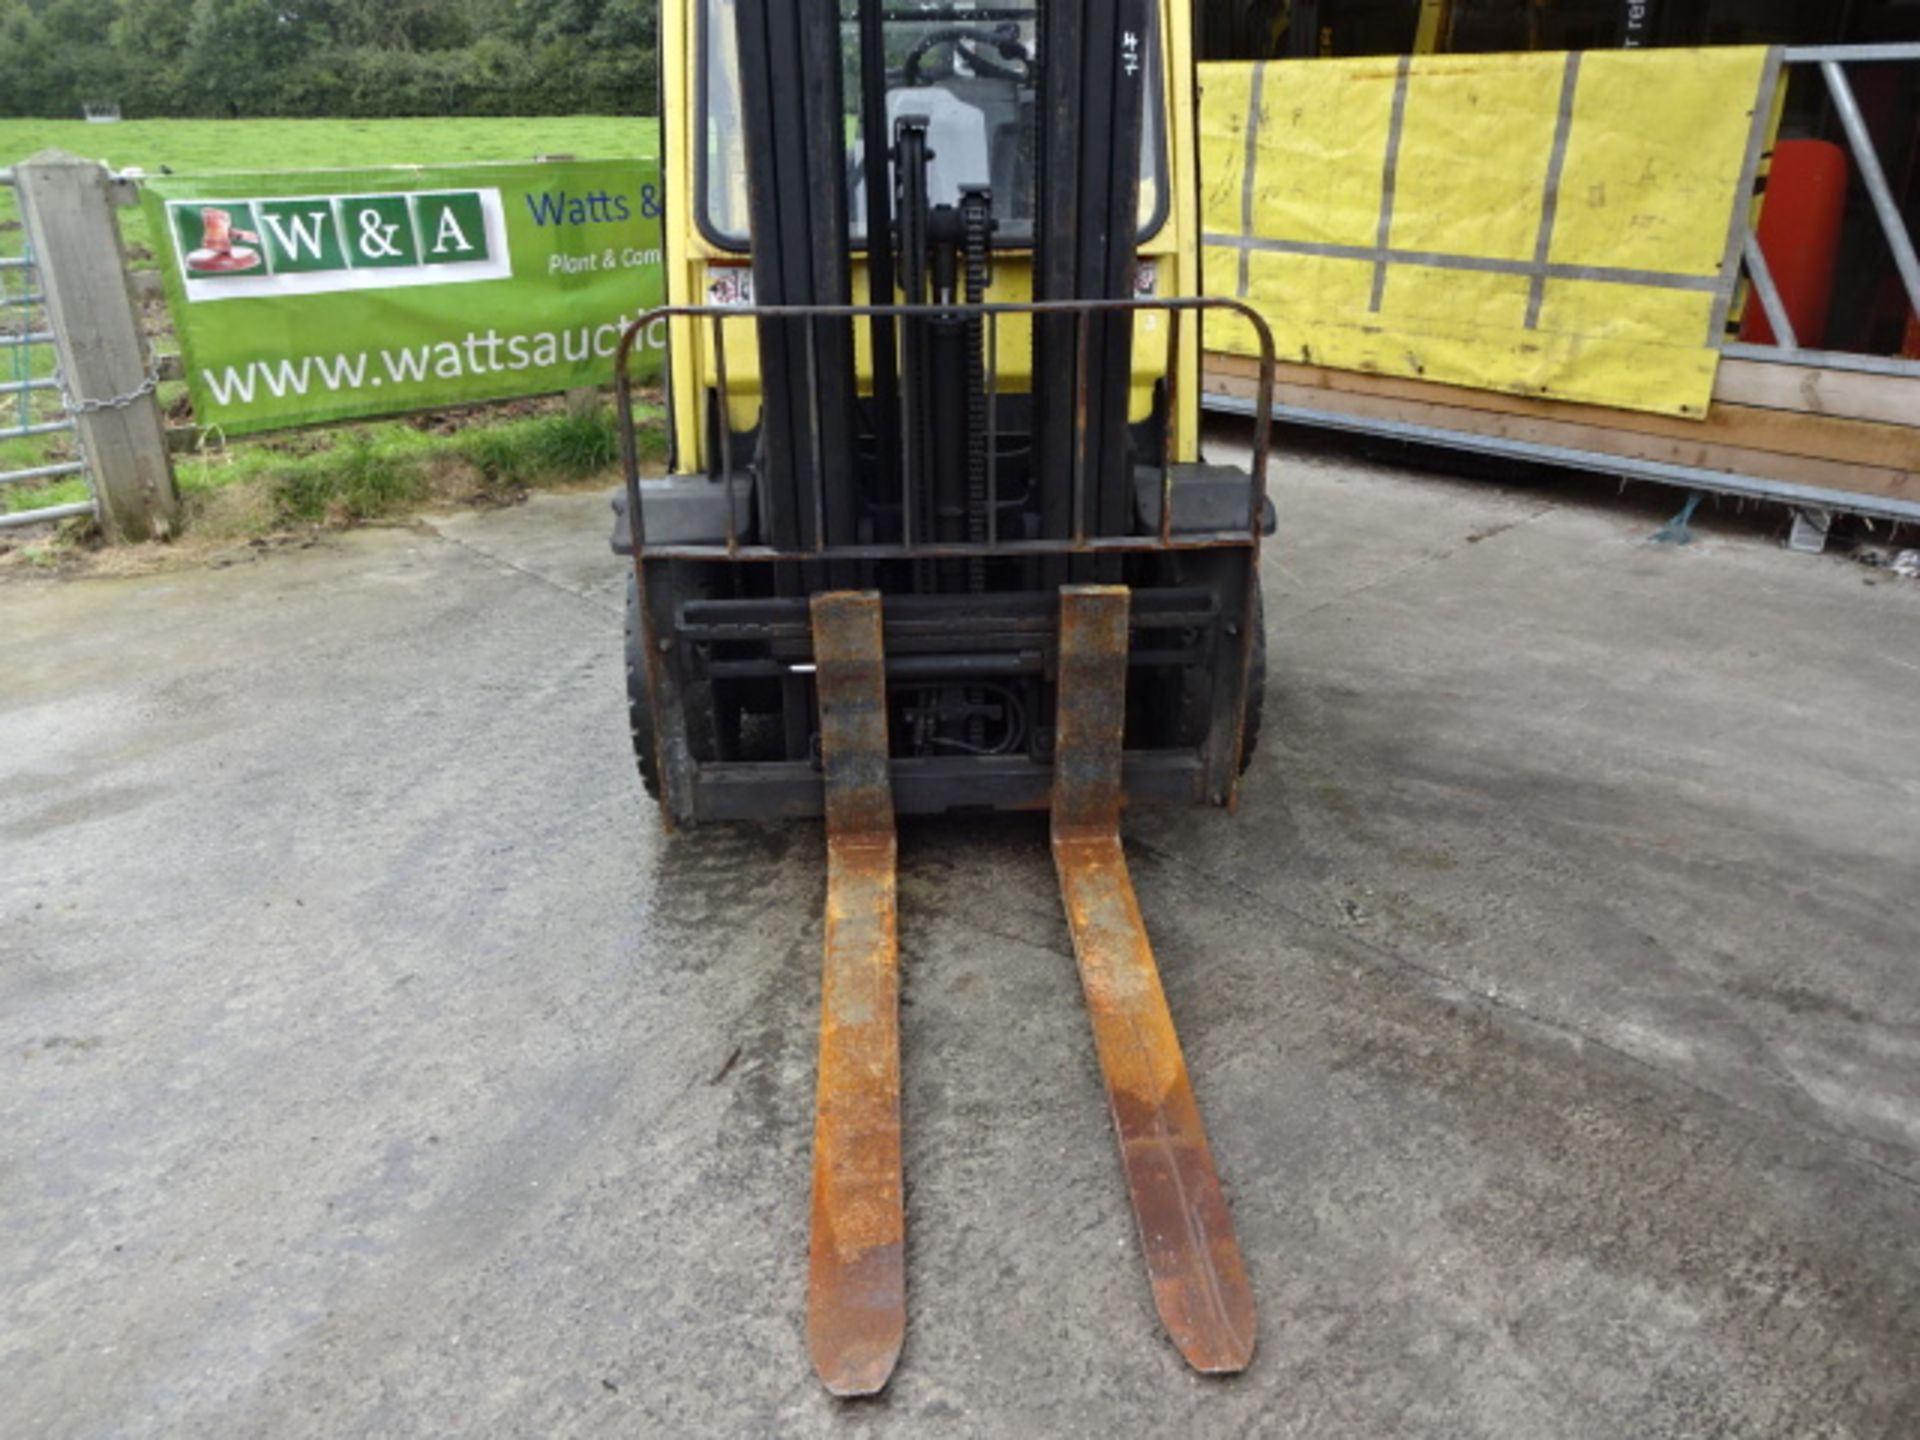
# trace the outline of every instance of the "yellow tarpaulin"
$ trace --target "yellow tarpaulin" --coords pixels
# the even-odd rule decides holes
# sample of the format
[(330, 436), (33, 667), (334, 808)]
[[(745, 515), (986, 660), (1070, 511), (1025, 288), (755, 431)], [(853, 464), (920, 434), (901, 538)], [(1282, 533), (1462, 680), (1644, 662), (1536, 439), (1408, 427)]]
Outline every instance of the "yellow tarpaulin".
[[(1677, 415), (1704, 416), (1709, 403), (1757, 166), (1773, 123), (1779, 57), (1764, 48), (1716, 49), (1202, 64), (1201, 147), (1206, 290), (1245, 299), (1269, 321), (1281, 360)], [(1255, 354), (1248, 327), (1209, 320), (1208, 346)]]

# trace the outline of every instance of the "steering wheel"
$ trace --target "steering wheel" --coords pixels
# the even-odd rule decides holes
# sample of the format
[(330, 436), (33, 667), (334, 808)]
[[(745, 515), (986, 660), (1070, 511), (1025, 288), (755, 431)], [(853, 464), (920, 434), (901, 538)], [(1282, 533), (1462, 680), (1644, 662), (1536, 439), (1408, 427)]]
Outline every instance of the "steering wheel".
[[(1033, 60), (1025, 45), (1019, 40), (1016, 27), (1007, 26), (994, 30), (972, 27), (953, 27), (937, 31), (921, 39), (907, 56), (903, 66), (903, 84), (909, 88), (919, 88), (925, 84), (921, 66), (928, 55), (942, 46), (951, 46), (956, 57), (964, 57), (975, 74), (985, 78), (1030, 84), (1033, 80)], [(1000, 60), (990, 59), (983, 51), (987, 46), (998, 52)], [(948, 74), (955, 73), (950, 61)]]

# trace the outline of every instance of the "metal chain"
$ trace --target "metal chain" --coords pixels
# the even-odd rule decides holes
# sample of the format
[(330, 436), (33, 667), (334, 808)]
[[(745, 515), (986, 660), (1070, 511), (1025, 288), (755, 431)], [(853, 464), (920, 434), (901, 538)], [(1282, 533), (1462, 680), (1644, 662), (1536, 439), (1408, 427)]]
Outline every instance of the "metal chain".
[(76, 396), (69, 388), (63, 371), (56, 367), (54, 375), (66, 411), (71, 415), (89, 414), (111, 409), (122, 409), (155, 392), (160, 381), (158, 361), (149, 348), (145, 378), (133, 390), (107, 398), (85, 399)]

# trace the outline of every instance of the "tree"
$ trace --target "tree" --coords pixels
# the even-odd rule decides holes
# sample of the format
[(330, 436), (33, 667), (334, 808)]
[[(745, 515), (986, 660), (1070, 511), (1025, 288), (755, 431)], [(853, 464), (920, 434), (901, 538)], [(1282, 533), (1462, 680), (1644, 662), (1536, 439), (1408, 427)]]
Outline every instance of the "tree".
[(88, 100), (119, 100), (128, 115), (341, 115), (647, 113), (656, 106), (657, 0), (0, 0), (0, 54), (5, 56), (6, 85), (0, 87), (0, 114), (75, 117)]
[(122, 0), (108, 30), (110, 44), (122, 62), (126, 83), (119, 98), (130, 115), (152, 116), (179, 113), (185, 106), (185, 97), (181, 94), (192, 9), (178, 0)]
[(319, 39), (320, 26), (311, 21), (309, 7), (284, 0), (194, 0), (184, 54), (183, 93), (197, 102), (196, 108), (207, 114), (272, 114), (289, 75)]

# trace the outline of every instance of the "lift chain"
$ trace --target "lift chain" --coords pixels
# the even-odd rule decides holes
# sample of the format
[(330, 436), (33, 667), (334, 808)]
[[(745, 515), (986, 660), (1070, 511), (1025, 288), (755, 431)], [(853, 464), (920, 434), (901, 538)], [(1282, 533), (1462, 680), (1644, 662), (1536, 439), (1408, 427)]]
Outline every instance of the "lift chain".
[[(968, 540), (983, 543), (987, 535), (986, 446), (991, 442), (987, 432), (984, 341), (984, 324), (977, 314), (969, 318), (966, 331), (967, 437)], [(988, 269), (991, 223), (989, 195), (982, 189), (969, 189), (963, 193), (960, 206), (963, 238), (964, 296), (969, 307), (984, 303), (989, 281)], [(969, 565), (969, 589), (977, 594), (984, 590), (984, 561), (976, 557)]]
[[(988, 493), (987, 447), (995, 442), (989, 432), (985, 386), (984, 322), (976, 312), (966, 323), (966, 384), (968, 539), (975, 543), (986, 541), (989, 531), (987, 510), (993, 499)], [(982, 305), (987, 294), (992, 222), (989, 192), (969, 187), (961, 196), (963, 284), (966, 303), (970, 306)], [(968, 591), (976, 595), (986, 591), (986, 559), (977, 555), (967, 561)], [(964, 723), (966, 742), (976, 753), (984, 747), (984, 720), (975, 712)], [(984, 698), (978, 690), (968, 690), (964, 696), (969, 705), (978, 705)]]

